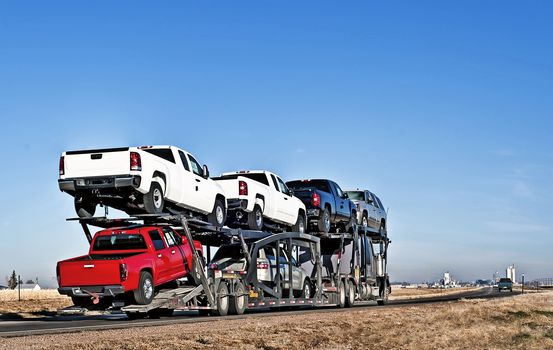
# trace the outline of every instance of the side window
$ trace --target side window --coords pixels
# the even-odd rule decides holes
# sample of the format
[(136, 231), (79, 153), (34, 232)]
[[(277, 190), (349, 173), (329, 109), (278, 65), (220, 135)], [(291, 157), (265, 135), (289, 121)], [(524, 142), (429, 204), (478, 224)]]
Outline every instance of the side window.
[(374, 199), (375, 197), (381, 209), (384, 210), (384, 207), (382, 203), (379, 198), (375, 196)]
[(367, 198), (367, 203), (373, 206), (375, 205), (373, 197), (371, 193), (370, 192), (366, 192)]
[(175, 245), (177, 245), (181, 244), (182, 240), (182, 238), (178, 233), (173, 230), (169, 228), (163, 228), (162, 231), (163, 231), (166, 238), (166, 240), (169, 244), (169, 246), (173, 246), (169, 242), (168, 234), (172, 239), (175, 243)]
[(179, 155), (183, 166), (185, 170), (190, 171), (188, 164), (188, 162), (184, 153), (185, 152), (183, 152), (179, 150)]
[(271, 178), (273, 182), (274, 186), (278, 192), (280, 189), (280, 188), (274, 175), (271, 174)]
[(151, 239), (153, 243), (155, 250), (160, 250), (165, 248), (165, 245), (161, 236), (158, 230), (152, 230), (148, 232)]
[(177, 245), (177, 243), (171, 233), (172, 232), (164, 231), (164, 235), (169, 247), (172, 247)]
[(335, 185), (334, 183), (335, 187), (338, 197), (343, 198), (343, 192), (340, 187), (336, 184)]
[(202, 168), (198, 162), (189, 154), (188, 156), (192, 170), (193, 173), (199, 176), (202, 176)]
[(144, 151), (157, 156), (161, 158), (170, 162), (175, 163), (175, 160), (171, 149), (167, 148), (156, 148), (152, 149), (144, 149)]
[(286, 194), (290, 194), (290, 190), (289, 189), (283, 181), (279, 178), (277, 178), (278, 184), (279, 184), (279, 188), (281, 192)]

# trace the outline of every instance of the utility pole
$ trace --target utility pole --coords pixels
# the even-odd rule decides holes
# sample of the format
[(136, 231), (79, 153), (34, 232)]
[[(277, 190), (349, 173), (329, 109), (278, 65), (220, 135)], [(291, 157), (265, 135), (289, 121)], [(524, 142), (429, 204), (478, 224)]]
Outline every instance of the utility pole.
[(524, 289), (525, 277), (524, 273), (522, 273), (522, 294), (524, 294)]
[(19, 274), (18, 276), (18, 282), (17, 280), (18, 288), (18, 301), (21, 301), (21, 282), (22, 282)]

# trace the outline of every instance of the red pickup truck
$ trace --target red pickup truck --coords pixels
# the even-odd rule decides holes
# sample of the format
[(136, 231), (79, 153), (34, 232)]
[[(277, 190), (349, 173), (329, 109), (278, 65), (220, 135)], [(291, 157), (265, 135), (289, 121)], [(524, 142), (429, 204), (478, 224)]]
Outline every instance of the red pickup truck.
[[(187, 275), (192, 270), (192, 252), (186, 239), (184, 239), (170, 227), (159, 225), (138, 225), (129, 227), (111, 228), (97, 232), (92, 240), (88, 254), (74, 258), (58, 262), (56, 271), (59, 286), (58, 293), (70, 296), (76, 306), (88, 307), (98, 303), (102, 300), (106, 301), (115, 299), (124, 301), (125, 303), (148, 304), (153, 300), (156, 288), (161, 285), (172, 282)], [(203, 249), (199, 242), (194, 241), (195, 249), (201, 254)]]

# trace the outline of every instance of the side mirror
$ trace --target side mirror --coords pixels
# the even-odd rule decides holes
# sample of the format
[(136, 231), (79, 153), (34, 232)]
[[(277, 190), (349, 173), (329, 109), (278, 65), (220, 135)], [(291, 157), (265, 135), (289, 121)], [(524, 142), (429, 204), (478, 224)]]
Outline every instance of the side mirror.
[(202, 177), (206, 179), (209, 178), (209, 170), (207, 166), (207, 165), (204, 164), (202, 170), (203, 170), (202, 175)]
[(287, 193), (291, 196), (294, 196), (295, 194), (294, 195), (294, 190), (293, 189), (289, 189), (289, 193)]
[(344, 192), (342, 195), (343, 200), (344, 199), (348, 199), (349, 198), (348, 194)]

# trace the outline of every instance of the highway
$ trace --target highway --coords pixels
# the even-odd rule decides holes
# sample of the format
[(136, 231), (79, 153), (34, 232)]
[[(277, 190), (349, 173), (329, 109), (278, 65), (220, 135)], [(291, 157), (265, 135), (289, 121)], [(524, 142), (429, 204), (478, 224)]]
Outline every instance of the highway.
[[(112, 314), (93, 316), (59, 316), (30, 319), (0, 321), (0, 337), (13, 337), (31, 335), (77, 332), (89, 330), (118, 329), (149, 326), (176, 324), (208, 322), (212, 321), (216, 317), (204, 316), (199, 316), (194, 312), (177, 312), (173, 316), (159, 319), (150, 319), (128, 320), (125, 314)], [(360, 302), (355, 305), (354, 309), (369, 308), (394, 308), (422, 304), (448, 302), (456, 301), (461, 299), (506, 297), (518, 294), (519, 293), (499, 293), (491, 288), (484, 288), (476, 290), (467, 291), (454, 294), (413, 299), (390, 300), (385, 306), (377, 306), (375, 302)], [(307, 308), (285, 311), (260, 311), (248, 312), (244, 315), (219, 317), (215, 319), (240, 319), (255, 318), (285, 314), (290, 315), (313, 313), (323, 313), (344, 311), (344, 309), (326, 307), (328, 308)]]

